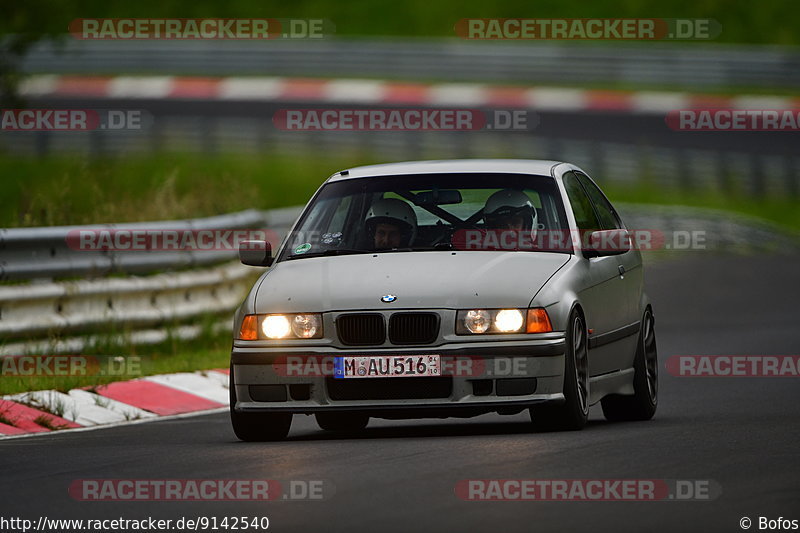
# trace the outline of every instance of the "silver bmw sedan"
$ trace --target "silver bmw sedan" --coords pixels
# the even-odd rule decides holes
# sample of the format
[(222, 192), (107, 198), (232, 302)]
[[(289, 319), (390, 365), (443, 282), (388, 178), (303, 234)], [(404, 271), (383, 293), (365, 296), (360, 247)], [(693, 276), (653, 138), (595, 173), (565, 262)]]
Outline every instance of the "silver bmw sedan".
[(657, 409), (658, 369), (653, 310), (643, 290), (643, 265), (632, 235), (602, 191), (582, 169), (564, 162), (529, 160), (454, 160), (410, 162), (359, 167), (335, 173), (318, 189), (274, 254), (269, 241), (245, 241), (240, 248), (240, 259), (247, 265), (267, 267), (235, 314), (231, 364), (230, 408), (233, 428), (238, 438), (251, 442), (286, 438), (294, 415), (313, 415), (323, 430), (356, 432), (366, 427), (370, 418), (470, 417), (486, 413), (515, 414), (528, 409), (533, 426), (546, 430), (579, 430), (586, 424), (589, 407), (599, 401), (608, 420), (648, 420)]

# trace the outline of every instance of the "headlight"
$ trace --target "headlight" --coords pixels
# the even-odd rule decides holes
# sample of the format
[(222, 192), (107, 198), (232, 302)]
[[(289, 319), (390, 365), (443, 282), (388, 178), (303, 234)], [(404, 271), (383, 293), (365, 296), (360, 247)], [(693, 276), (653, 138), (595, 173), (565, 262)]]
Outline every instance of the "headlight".
[(549, 318), (545, 309), (541, 308), (533, 309), (480, 309), (457, 311), (456, 334), (460, 335), (481, 334), (545, 333), (553, 331)]
[(243, 319), (238, 338), (242, 340), (274, 339), (302, 339), (319, 338), (323, 337), (322, 318), (321, 314), (311, 313), (310, 314), (268, 315), (246, 315)]
[(471, 310), (466, 312), (463, 322), (464, 326), (472, 333), (478, 334), (486, 332), (491, 325), (491, 316), (486, 310)]
[(262, 331), (267, 338), (274, 339), (278, 339), (286, 337), (290, 331), (289, 323), (285, 315), (269, 315), (264, 318), (262, 322)]
[(500, 310), (495, 316), (494, 323), (496, 329), (501, 332), (507, 333), (520, 331), (524, 325), (524, 318), (523, 313), (516, 309)]
[(305, 314), (303, 315), (295, 315), (292, 321), (291, 326), (292, 331), (298, 338), (314, 338), (314, 337), (321, 326), (321, 320), (319, 319), (319, 315), (311, 314)]

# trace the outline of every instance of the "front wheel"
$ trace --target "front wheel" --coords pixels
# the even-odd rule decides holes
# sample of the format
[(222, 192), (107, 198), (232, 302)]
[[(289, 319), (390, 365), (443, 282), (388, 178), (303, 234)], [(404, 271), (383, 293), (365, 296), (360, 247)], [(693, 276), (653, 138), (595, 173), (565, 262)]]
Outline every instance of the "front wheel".
[(577, 310), (573, 310), (570, 315), (566, 335), (566, 345), (563, 392), (565, 397), (565, 403), (558, 405), (545, 405), (530, 408), (531, 420), (535, 428), (543, 430), (581, 430), (588, 420), (589, 403), (588, 344), (586, 326), (583, 318)]
[(658, 366), (654, 319), (651, 308), (647, 308), (643, 317), (634, 362), (634, 395), (613, 395), (605, 397), (601, 402), (605, 418), (610, 421), (625, 421), (648, 420), (652, 418), (656, 411), (658, 400)]
[(231, 367), (229, 382), (230, 400), (230, 414), (232, 426), (235, 434), (241, 441), (254, 442), (275, 441), (285, 439), (288, 435), (291, 425), (293, 415), (289, 413), (247, 413), (235, 411), (235, 406), (237, 401), (232, 366)]

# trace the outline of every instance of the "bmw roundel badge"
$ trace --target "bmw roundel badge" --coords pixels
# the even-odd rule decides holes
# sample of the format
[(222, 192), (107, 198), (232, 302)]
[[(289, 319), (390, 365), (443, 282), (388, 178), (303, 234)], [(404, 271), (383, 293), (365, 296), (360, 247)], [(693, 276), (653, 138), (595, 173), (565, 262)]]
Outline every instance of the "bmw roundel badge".
[(396, 301), (397, 297), (397, 296), (390, 294), (388, 294), (381, 297), (381, 301), (385, 303), (390, 303)]

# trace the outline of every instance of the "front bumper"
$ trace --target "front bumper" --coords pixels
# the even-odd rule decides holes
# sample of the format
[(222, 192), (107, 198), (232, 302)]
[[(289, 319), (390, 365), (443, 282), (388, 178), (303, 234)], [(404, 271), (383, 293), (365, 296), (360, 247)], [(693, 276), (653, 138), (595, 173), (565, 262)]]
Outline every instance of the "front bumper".
[[(400, 412), (413, 416), (469, 416), (491, 411), (512, 412), (538, 403), (563, 401), (564, 363), (565, 342), (562, 334), (548, 334), (546, 338), (520, 340), (450, 343), (435, 347), (343, 349), (326, 346), (309, 347), (297, 346), (252, 346), (238, 340), (231, 351), (232, 371), (231, 382), (237, 397), (235, 409), (241, 412), (288, 412), (309, 414), (326, 410), (368, 411), (374, 416), (391, 416)], [(336, 356), (359, 355), (425, 355), (440, 354), (443, 364), (449, 369), (443, 377), (336, 379), (332, 377), (333, 360)]]

